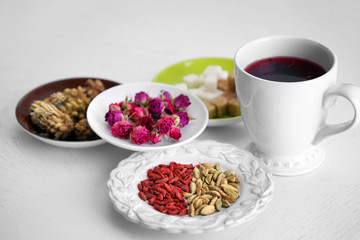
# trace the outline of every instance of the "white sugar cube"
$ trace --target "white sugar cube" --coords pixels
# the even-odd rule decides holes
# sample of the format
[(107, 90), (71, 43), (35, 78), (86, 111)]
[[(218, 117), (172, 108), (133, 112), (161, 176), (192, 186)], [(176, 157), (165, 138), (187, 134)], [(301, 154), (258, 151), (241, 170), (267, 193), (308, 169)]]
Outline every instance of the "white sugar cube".
[(204, 80), (206, 76), (206, 75), (202, 73), (202, 74), (199, 75), (200, 86), (204, 84)]
[(217, 76), (213, 75), (206, 75), (205, 79), (204, 80), (204, 91), (209, 92), (215, 92), (217, 90), (217, 86), (218, 80)]
[(218, 76), (222, 71), (222, 67), (219, 65), (210, 65), (208, 66), (207, 66), (203, 73), (206, 75), (214, 75)]
[(176, 87), (183, 90), (188, 90), (188, 87), (186, 83), (178, 83), (174, 85)]
[(200, 88), (192, 88), (190, 89), (189, 90), (189, 91), (200, 98), (201, 98), (202, 92), (203, 94), (203, 90)]
[(197, 96), (204, 101), (210, 101), (223, 93), (223, 91), (219, 90), (214, 91), (216, 92), (209, 92), (205, 91), (204, 87), (206, 86), (201, 86), (201, 87), (193, 89), (189, 89), (190, 91), (191, 92)]
[(199, 97), (204, 101), (210, 101), (222, 94), (223, 92), (219, 90), (218, 90), (214, 92), (202, 92), (201, 96)]
[(218, 78), (221, 79), (227, 79), (229, 75), (228, 71), (224, 70), (223, 70), (218, 74)]
[(187, 84), (188, 88), (196, 88), (200, 86), (201, 84), (201, 82), (199, 76), (196, 74), (189, 74), (183, 77), (183, 81)]

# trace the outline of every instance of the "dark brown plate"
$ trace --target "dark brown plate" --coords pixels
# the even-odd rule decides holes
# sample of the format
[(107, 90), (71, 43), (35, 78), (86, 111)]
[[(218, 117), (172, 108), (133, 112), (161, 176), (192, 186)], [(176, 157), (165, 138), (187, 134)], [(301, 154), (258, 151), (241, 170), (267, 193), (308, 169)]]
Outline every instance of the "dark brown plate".
[[(76, 148), (81, 147), (87, 147), (97, 145), (105, 142), (97, 136), (91, 139), (85, 140), (56, 140), (48, 138), (42, 135), (41, 134), (32, 123), (30, 117), (30, 107), (31, 103), (35, 100), (42, 100), (49, 96), (53, 93), (58, 91), (62, 91), (66, 88), (73, 88), (79, 86), (84, 86), (89, 77), (83, 77), (81, 78), (71, 78), (54, 81), (40, 86), (32, 90), (25, 95), (18, 103), (16, 107), (16, 117), (19, 123), (23, 128), (26, 132), (42, 141), (53, 145), (65, 147), (72, 147)], [(104, 79), (98, 78), (90, 78), (93, 79), (98, 79), (102, 81), (106, 89), (121, 84), (116, 82)]]

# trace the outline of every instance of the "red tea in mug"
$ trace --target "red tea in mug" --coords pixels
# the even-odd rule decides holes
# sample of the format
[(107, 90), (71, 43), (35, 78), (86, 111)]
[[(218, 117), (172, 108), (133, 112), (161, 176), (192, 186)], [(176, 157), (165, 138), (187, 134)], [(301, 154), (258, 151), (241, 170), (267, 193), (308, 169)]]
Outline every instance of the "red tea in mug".
[(248, 65), (245, 69), (245, 71), (257, 77), (268, 80), (282, 82), (295, 82), (304, 81), (316, 78), (326, 73), (326, 71), (323, 67), (316, 63), (305, 59), (293, 57), (272, 57), (270, 58), (262, 59)]

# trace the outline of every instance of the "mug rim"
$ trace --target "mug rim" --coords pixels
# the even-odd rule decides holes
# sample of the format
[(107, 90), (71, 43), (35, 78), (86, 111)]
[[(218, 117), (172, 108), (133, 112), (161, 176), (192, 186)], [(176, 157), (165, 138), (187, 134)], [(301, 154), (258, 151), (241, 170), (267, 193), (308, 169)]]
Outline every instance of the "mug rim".
[[(337, 57), (335, 53), (330, 48), (319, 42), (308, 38), (291, 35), (271, 35), (273, 36), (268, 36), (259, 38), (249, 41), (241, 46), (235, 53), (234, 58), (234, 62), (235, 68), (240, 70), (241, 72), (250, 77), (259, 80), (259, 81), (270, 82), (274, 84), (304, 84), (318, 80), (323, 78), (327, 76), (336, 70), (337, 62)], [(327, 51), (331, 56), (333, 61), (329, 69), (322, 75), (318, 77), (304, 81), (290, 82), (285, 82), (270, 80), (258, 77), (246, 72), (244, 68), (239, 66), (241, 65), (238, 62), (238, 56), (242, 50), (252, 44), (255, 44), (259, 42), (263, 42), (265, 41), (272, 40), (275, 39), (283, 39), (298, 40), (310, 42), (315, 44), (321, 47)], [(259, 59), (255, 61), (262, 60), (260, 59)], [(251, 64), (250, 62), (247, 66)], [(293, 57), (297, 57), (295, 56), (290, 56)]]

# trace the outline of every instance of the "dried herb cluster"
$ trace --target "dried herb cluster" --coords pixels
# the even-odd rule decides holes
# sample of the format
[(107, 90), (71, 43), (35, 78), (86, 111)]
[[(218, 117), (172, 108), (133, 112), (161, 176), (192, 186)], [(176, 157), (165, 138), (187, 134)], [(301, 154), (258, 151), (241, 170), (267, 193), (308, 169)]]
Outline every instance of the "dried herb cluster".
[(103, 83), (97, 79), (88, 79), (84, 86), (79, 86), (76, 88), (67, 88), (60, 92), (56, 92), (52, 94), (44, 100), (37, 100), (33, 101), (30, 107), (30, 114), (32, 123), (39, 128), (44, 136), (55, 139), (68, 140), (66, 139), (84, 140), (93, 136), (93, 132), (90, 127), (86, 119), (86, 110), (92, 99), (105, 89)]

